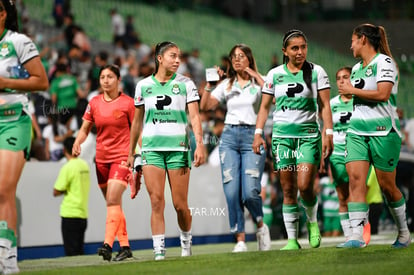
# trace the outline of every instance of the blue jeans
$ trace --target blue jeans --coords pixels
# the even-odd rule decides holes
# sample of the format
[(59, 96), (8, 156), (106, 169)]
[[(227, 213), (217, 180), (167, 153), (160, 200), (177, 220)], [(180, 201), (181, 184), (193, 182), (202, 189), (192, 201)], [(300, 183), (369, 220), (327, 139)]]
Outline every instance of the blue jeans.
[(261, 155), (255, 154), (252, 149), (252, 145), (254, 136), (255, 126), (239, 125), (225, 125), (219, 144), (219, 149), (223, 186), (228, 208), (229, 219), (231, 232), (236, 233), (240, 233), (245, 231), (244, 207), (246, 206), (252, 216), (255, 223), (259, 222), (263, 219), (262, 200), (260, 195), (261, 189), (261, 179), (264, 167), (266, 156), (264, 150)]

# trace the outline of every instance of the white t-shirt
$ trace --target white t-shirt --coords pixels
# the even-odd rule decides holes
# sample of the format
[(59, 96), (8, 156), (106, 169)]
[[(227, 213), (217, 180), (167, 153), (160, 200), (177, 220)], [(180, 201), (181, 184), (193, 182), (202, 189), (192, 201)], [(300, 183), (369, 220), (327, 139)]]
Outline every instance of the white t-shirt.
[(237, 125), (242, 124), (255, 125), (258, 111), (260, 106), (261, 96), (261, 88), (254, 80), (249, 82), (243, 87), (240, 86), (236, 78), (231, 87), (228, 87), (230, 79), (225, 79), (213, 90), (211, 95), (220, 102), (226, 102), (227, 110), (225, 120), (225, 124)]

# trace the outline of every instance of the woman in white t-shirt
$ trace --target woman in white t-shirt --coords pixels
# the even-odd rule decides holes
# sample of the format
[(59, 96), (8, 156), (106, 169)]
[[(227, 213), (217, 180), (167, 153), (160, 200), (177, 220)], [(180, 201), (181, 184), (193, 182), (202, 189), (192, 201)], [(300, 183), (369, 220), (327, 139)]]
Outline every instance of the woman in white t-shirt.
[[(200, 103), (201, 109), (206, 110), (216, 109), (220, 102), (226, 102), (227, 110), (224, 129), (219, 144), (219, 149), (223, 186), (227, 202), (231, 232), (235, 234), (237, 243), (232, 252), (242, 252), (247, 251), (245, 240), (245, 231), (244, 206), (248, 209), (258, 229), (257, 234), (258, 250), (270, 250), (270, 240), (269, 229), (263, 222), (262, 200), (260, 195), (261, 189), (261, 181), (266, 155), (263, 149), (261, 155), (255, 154), (251, 147), (254, 138), (256, 118), (261, 99), (261, 90), (264, 82), (257, 70), (255, 60), (251, 50), (247, 45), (237, 44), (231, 50), (229, 55), (231, 66), (227, 73), (227, 78), (217, 85), (215, 89), (211, 91), (211, 83), (207, 84)], [(225, 72), (218, 69), (220, 75)]]
[(49, 123), (43, 130), (42, 136), (45, 140), (45, 149), (46, 159), (53, 161), (58, 161), (64, 157), (63, 148), (63, 140), (72, 134), (72, 131), (68, 132), (67, 128), (59, 122), (57, 115), (53, 114), (48, 115)]

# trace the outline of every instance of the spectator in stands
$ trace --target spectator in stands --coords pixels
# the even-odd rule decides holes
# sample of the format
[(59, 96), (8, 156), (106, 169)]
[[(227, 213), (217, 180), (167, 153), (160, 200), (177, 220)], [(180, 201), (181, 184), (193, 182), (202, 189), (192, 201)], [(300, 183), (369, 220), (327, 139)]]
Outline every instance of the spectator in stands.
[(198, 87), (205, 79), (205, 67), (200, 57), (200, 50), (197, 48), (193, 48), (188, 58), (188, 66), (191, 75), (194, 80), (195, 83)]
[[(273, 69), (268, 72), (262, 92), (261, 106), (257, 117), (255, 138), (252, 146), (255, 153), (261, 154), (263, 145), (266, 149), (266, 142), (262, 136), (263, 131), (274, 97), (276, 108), (273, 115), (272, 149), (274, 160), (273, 164), (275, 171), (278, 171), (283, 191), (283, 218), (288, 236), (288, 243), (281, 250), (296, 250), (301, 248), (298, 239), (299, 216), (298, 191), (306, 213), (309, 243), (312, 248), (320, 247), (321, 237), (317, 219), (318, 205), (318, 200), (314, 190), (313, 182), (318, 168), (331, 153), (333, 148), (332, 139), (333, 132), (332, 127), (332, 119), (329, 101), (330, 97), (330, 88), (329, 79), (324, 69), (320, 66), (307, 61), (308, 46), (305, 34), (299, 30), (289, 30), (283, 37), (283, 64)], [(318, 122), (318, 108), (323, 122), (323, 130), (320, 134)]]
[[(204, 149), (198, 102), (199, 98), (197, 88), (191, 79), (176, 73), (180, 62), (180, 50), (176, 44), (172, 42), (165, 41), (157, 44), (155, 50), (155, 57), (156, 69), (153, 75), (142, 80), (136, 85), (135, 100), (135, 114), (131, 129), (131, 142), (129, 152), (129, 165), (132, 165), (138, 139), (142, 128), (142, 145), (141, 152), (144, 162), (142, 168), (151, 203), (151, 227), (155, 260), (165, 260), (165, 225), (164, 214), (165, 200), (164, 196), (166, 179), (168, 177), (173, 203), (177, 214), (177, 218), (180, 231), (181, 251), (181, 256), (191, 256), (192, 233), (191, 235), (192, 218), (188, 204), (188, 192), (191, 162), (189, 151), (189, 142), (186, 131), (187, 121), (186, 109), (188, 111), (196, 142), (193, 165), (197, 167), (205, 162)], [(151, 122), (143, 121), (144, 117), (152, 117)]]
[(128, 46), (132, 46), (137, 39), (139, 39), (138, 34), (135, 29), (134, 24), (134, 17), (131, 15), (127, 15), (127, 19), (125, 25), (125, 34), (124, 38), (126, 43)]
[(45, 141), (45, 145), (44, 149), (45, 149), (46, 160), (58, 161), (64, 157), (64, 150), (63, 141), (68, 137), (72, 136), (73, 131), (69, 129), (59, 121), (58, 114), (56, 113), (51, 113), (48, 115), (49, 119), (49, 124), (43, 129), (42, 136)]
[(86, 89), (88, 92), (92, 92), (98, 90), (100, 84), (99, 83), (99, 75), (100, 71), (104, 66), (108, 64), (109, 55), (107, 51), (101, 50), (95, 55), (94, 60), (94, 61), (91, 68), (88, 73), (88, 77)]
[(395, 183), (396, 167), (398, 163), (401, 145), (401, 136), (398, 118), (395, 105), (399, 75), (396, 64), (392, 57), (384, 27), (370, 24), (362, 24), (353, 29), (351, 48), (354, 57), (362, 60), (353, 67), (351, 77), (351, 82), (340, 83), (338, 88), (341, 95), (352, 95), (354, 99), (354, 108), (347, 133), (346, 142), (347, 149), (345, 157), (347, 171), (349, 176), (350, 192), (350, 201), (348, 205), (349, 216), (353, 232), (351, 239), (345, 243), (345, 247), (359, 248), (367, 246), (362, 238), (363, 227), (368, 215), (368, 205), (366, 201), (366, 181), (370, 164), (374, 166), (379, 184), (387, 200), (390, 211), (398, 228), (398, 237), (391, 247), (396, 248), (407, 247), (411, 242), (410, 233), (407, 226), (405, 199)]
[[(72, 124), (72, 118), (76, 115), (76, 111), (78, 102), (78, 98), (84, 98), (88, 95), (81, 89), (75, 76), (67, 72), (67, 64), (63, 63), (57, 64), (56, 76), (51, 82), (50, 91), (52, 103), (55, 107), (55, 112), (59, 113), (60, 122), (65, 125), (69, 129), (77, 129), (80, 127), (78, 125), (74, 126)], [(76, 120), (73, 122), (77, 122)]]
[(0, 84), (1, 88), (0, 95), (0, 181), (0, 265), (2, 273), (10, 274), (19, 272), (17, 261), (17, 222), (16, 193), (17, 185), (26, 161), (29, 156), (30, 151), (32, 123), (28, 106), (28, 98), (25, 93), (33, 91), (44, 91), (48, 89), (48, 79), (35, 44), (25, 35), (18, 32), (18, 15), (14, 1), (0, 0), (0, 33), (2, 33), (2, 51), (3, 55), (0, 61)]
[(56, 28), (60, 28), (63, 24), (64, 22), (64, 18), (68, 11), (70, 11), (70, 0), (55, 0), (54, 2), (53, 9), (52, 13), (55, 21), (55, 26)]
[(122, 78), (123, 89), (124, 93), (133, 98), (135, 93), (135, 87), (139, 80), (138, 76), (139, 70), (139, 66), (137, 62), (133, 62), (128, 68), (128, 71), (126, 75)]
[[(266, 154), (257, 155), (252, 151), (251, 146), (254, 136), (256, 117), (261, 98), (261, 91), (263, 84), (263, 80), (257, 69), (252, 50), (246, 44), (236, 44), (229, 53), (231, 64), (227, 77), (213, 89), (208, 81), (200, 103), (201, 110), (211, 110), (216, 108), (220, 102), (226, 102), (227, 112), (225, 119), (225, 124), (219, 145), (219, 149), (223, 186), (228, 208), (230, 228), (231, 232), (235, 234), (237, 242), (232, 252), (243, 252), (248, 250), (245, 242), (245, 231), (244, 206), (248, 209), (257, 227), (258, 250), (269, 250), (271, 246), (268, 226), (263, 221), (263, 214), (261, 192), (261, 179), (265, 162)], [(217, 67), (220, 76), (225, 73)]]
[(113, 261), (122, 261), (132, 257), (132, 252), (129, 245), (125, 216), (122, 207), (122, 195), (126, 188), (129, 180), (131, 177), (131, 173), (126, 164), (129, 149), (130, 127), (134, 114), (134, 109), (133, 99), (127, 96), (120, 91), (120, 86), (121, 82), (119, 69), (116, 65), (109, 64), (102, 68), (100, 74), (100, 82), (103, 92), (91, 99), (83, 117), (83, 123), (77, 135), (72, 151), (74, 156), (78, 156), (81, 152), (81, 144), (85, 141), (94, 124), (97, 130), (96, 147), (96, 155), (95, 160), (97, 177), (99, 186), (106, 200), (107, 212), (105, 236), (104, 244), (98, 251), (98, 255), (102, 256), (104, 260), (110, 261), (112, 258), (112, 249), (115, 238), (118, 237), (121, 249)]
[(111, 20), (112, 31), (113, 37), (113, 42), (114, 46), (119, 40), (124, 41), (125, 37), (125, 26), (124, 19), (120, 13), (119, 15), (118, 9), (114, 8), (110, 10)]
[(54, 197), (62, 195), (64, 196), (60, 207), (61, 227), (63, 242), (66, 256), (84, 255), (84, 238), (87, 227), (88, 210), (88, 206), (90, 186), (90, 171), (88, 163), (82, 159), (72, 155), (72, 150), (75, 137), (68, 137), (63, 141), (64, 149), (64, 154), (67, 160), (60, 170), (54, 186), (53, 193)]

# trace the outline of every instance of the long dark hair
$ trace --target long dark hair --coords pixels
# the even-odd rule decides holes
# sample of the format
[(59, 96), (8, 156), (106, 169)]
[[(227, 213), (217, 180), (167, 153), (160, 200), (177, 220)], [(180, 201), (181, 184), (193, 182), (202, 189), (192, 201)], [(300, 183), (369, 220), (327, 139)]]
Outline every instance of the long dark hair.
[(166, 51), (170, 48), (176, 47), (177, 48), (179, 47), (173, 42), (168, 41), (164, 41), (157, 44), (155, 48), (155, 53), (154, 57), (155, 65), (155, 69), (154, 73), (155, 75), (158, 71), (159, 67), (158, 55), (163, 55), (165, 51)]
[[(244, 44), (236, 44), (230, 51), (229, 56), (228, 56), (231, 61), (235, 52), (237, 48), (241, 50), (246, 56), (249, 62), (249, 67), (253, 70), (257, 72), (257, 69), (256, 62), (253, 55), (252, 51), (250, 47)], [(229, 84), (230, 88), (233, 84), (237, 74), (232, 65), (230, 66), (229, 66), (227, 74), (230, 79)]]
[[(303, 65), (302, 66), (301, 70), (303, 71), (303, 78), (308, 88), (311, 90), (312, 77), (312, 73), (313, 65), (306, 60), (305, 60)], [(285, 50), (289, 43), (290, 39), (297, 37), (303, 37), (303, 38), (307, 44), (307, 39), (305, 35), (302, 31), (295, 29), (286, 32), (283, 38), (283, 47)], [(284, 55), (283, 58), (283, 63), (288, 63), (289, 59), (288, 57)]]
[(355, 34), (360, 39), (363, 35), (366, 36), (370, 44), (374, 47), (375, 51), (379, 52), (388, 56), (392, 58), (392, 56), (387, 37), (385, 29), (383, 26), (377, 26), (370, 24), (365, 23), (358, 26), (353, 30), (353, 34)]
[(16, 8), (15, 1), (11, 0), (0, 0), (7, 14), (7, 17), (5, 23), (5, 28), (13, 31), (17, 32), (19, 31), (18, 20), (17, 10)]

